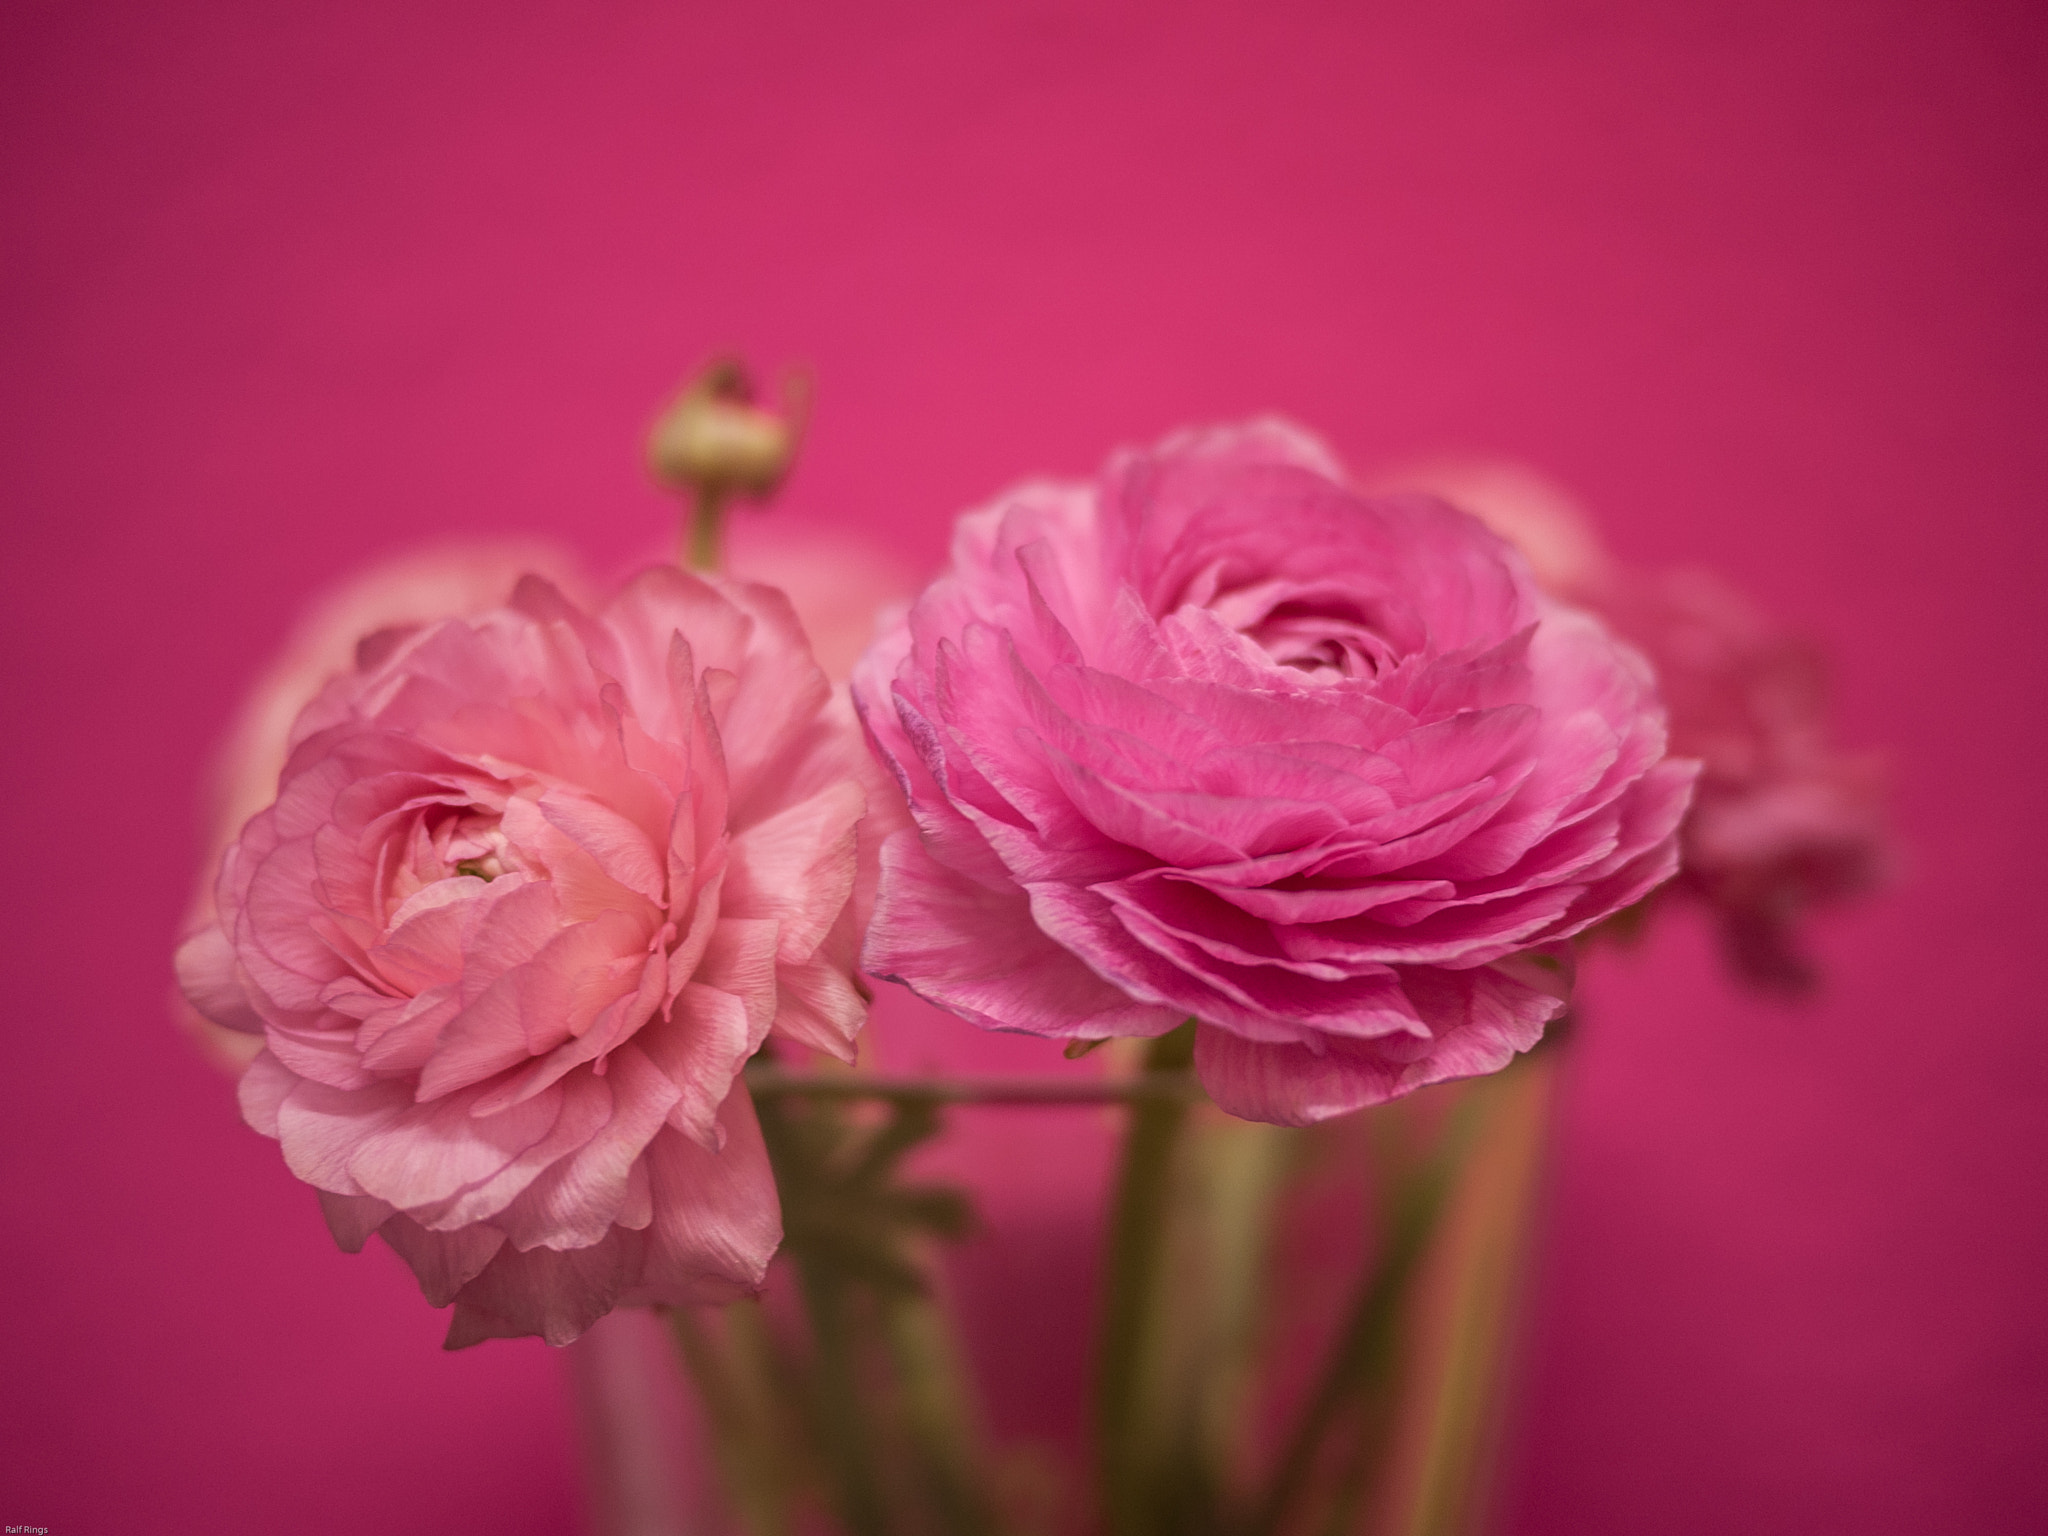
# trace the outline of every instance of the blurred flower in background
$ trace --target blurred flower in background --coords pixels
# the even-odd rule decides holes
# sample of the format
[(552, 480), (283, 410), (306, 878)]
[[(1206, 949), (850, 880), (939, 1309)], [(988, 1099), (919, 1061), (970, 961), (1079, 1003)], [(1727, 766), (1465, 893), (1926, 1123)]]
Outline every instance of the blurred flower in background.
[(802, 622), (819, 665), (836, 686), (844, 685), (877, 632), (878, 622), (908, 603), (921, 585), (905, 563), (872, 541), (843, 530), (795, 530), (779, 520), (746, 520), (730, 530), (729, 567), (735, 577), (772, 586), (785, 593)]
[(1421, 464), (1377, 476), (1379, 488), (1430, 491), (1479, 517), (1516, 545), (1545, 590), (1597, 613), (1652, 661), (1670, 715), (1671, 750), (1703, 764), (1694, 803), (1683, 825), (1681, 873), (1673, 888), (1688, 892), (1713, 911), (1733, 968), (1750, 983), (1793, 995), (1811, 989), (1818, 976), (1801, 943), (1799, 921), (1810, 909), (1867, 891), (1881, 882), (1890, 858), (1880, 765), (1874, 756), (1844, 752), (1832, 742), (1822, 658), (1814, 645), (1775, 622), (1719, 577), (1697, 570), (1646, 571), (1625, 566), (1609, 555), (1589, 518), (1565, 491), (1524, 466), (1484, 459)]

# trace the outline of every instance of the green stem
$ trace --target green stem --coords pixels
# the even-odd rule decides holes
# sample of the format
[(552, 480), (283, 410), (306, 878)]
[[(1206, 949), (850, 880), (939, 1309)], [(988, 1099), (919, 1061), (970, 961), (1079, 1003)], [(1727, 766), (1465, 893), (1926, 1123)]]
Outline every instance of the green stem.
[(1103, 1079), (1026, 1076), (946, 1078), (900, 1078), (861, 1073), (797, 1073), (770, 1066), (749, 1066), (744, 1080), (755, 1101), (783, 1097), (883, 1100), (902, 1106), (981, 1104), (1079, 1106), (1156, 1101), (1194, 1102), (1202, 1096), (1198, 1080), (1186, 1069), (1155, 1071), (1134, 1079)]
[(822, 1454), (832, 1470), (838, 1493), (839, 1512), (849, 1536), (883, 1536), (891, 1530), (877, 1476), (878, 1462), (868, 1428), (868, 1411), (862, 1391), (857, 1349), (862, 1330), (855, 1317), (852, 1289), (826, 1264), (799, 1260), (800, 1280), (816, 1353), (816, 1408)]
[(815, 1231), (817, 1208), (826, 1191), (819, 1181), (837, 1126), (807, 1126), (773, 1098), (756, 1103), (757, 1115), (783, 1201), (787, 1252), (794, 1264), (811, 1337), (810, 1376), (804, 1396), (816, 1459), (831, 1484), (839, 1517), (849, 1536), (885, 1536), (890, 1529), (883, 1503), (876, 1456), (863, 1399), (860, 1362), (861, 1320), (856, 1314), (858, 1288)]
[(784, 1389), (777, 1377), (771, 1347), (754, 1303), (733, 1303), (720, 1319), (724, 1340), (715, 1339), (703, 1316), (686, 1307), (667, 1310), (677, 1347), (709, 1419), (715, 1457), (734, 1512), (747, 1536), (786, 1536), (792, 1526), (787, 1500), (797, 1481), (777, 1416)]
[(1281, 1530), (1308, 1489), (1328, 1435), (1346, 1408), (1362, 1400), (1367, 1414), (1337, 1487), (1335, 1516), (1355, 1506), (1379, 1460), (1388, 1414), (1374, 1411), (1374, 1397), (1383, 1397), (1395, 1366), (1402, 1303), (1438, 1221), (1471, 1130), (1465, 1104), (1459, 1104), (1432, 1157), (1396, 1189), (1381, 1248), (1363, 1275), (1352, 1306), (1315, 1390), (1289, 1438), (1247, 1528), (1248, 1536), (1271, 1536)]
[(1496, 1432), (1514, 1299), (1529, 1237), (1531, 1198), (1540, 1173), (1556, 1064), (1554, 1053), (1544, 1051), (1518, 1061), (1490, 1081), (1472, 1087), (1489, 1101), (1485, 1125), (1458, 1198), (1461, 1210), (1449, 1220), (1448, 1295), (1439, 1380), (1427, 1383), (1431, 1395), (1417, 1394), (1416, 1410), (1427, 1415), (1427, 1433), (1416, 1453), (1416, 1473), (1408, 1505), (1388, 1527), (1404, 1536), (1452, 1536), (1474, 1528), (1486, 1502), (1491, 1443)]
[(953, 1536), (987, 1536), (998, 1529), (997, 1516), (986, 1491), (987, 1466), (979, 1435), (979, 1417), (964, 1384), (962, 1366), (944, 1313), (928, 1296), (899, 1294), (885, 1300), (883, 1320), (884, 1333), (901, 1389), (905, 1428), (916, 1455), (922, 1489), (936, 1517), (937, 1529)]
[[(1151, 1526), (1153, 1450), (1146, 1435), (1150, 1369), (1156, 1350), (1156, 1294), (1165, 1245), (1174, 1154), (1187, 1120), (1188, 1100), (1181, 1097), (1133, 1097), (1111, 1220), (1106, 1304), (1098, 1365), (1097, 1418), (1099, 1492), (1103, 1529), (1111, 1536), (1135, 1536)], [(1151, 1043), (1145, 1059), (1146, 1076), (1185, 1075), (1193, 1059), (1195, 1023), (1191, 1021)]]
[(721, 569), (723, 561), (723, 523), (730, 496), (723, 489), (708, 485), (699, 485), (692, 500), (686, 523), (682, 563), (687, 569), (704, 572), (715, 572)]
[(1184, 1507), (1169, 1529), (1214, 1532), (1227, 1530), (1226, 1512), (1242, 1492), (1244, 1416), (1256, 1360), (1277, 1197), (1299, 1145), (1299, 1131), (1219, 1116), (1196, 1127), (1193, 1147), (1202, 1154), (1191, 1219), (1200, 1232), (1200, 1286), (1176, 1284), (1172, 1295), (1183, 1317), (1188, 1297), (1201, 1309), (1192, 1332), (1198, 1342), (1183, 1380), (1188, 1415), (1179, 1455), (1166, 1472)]

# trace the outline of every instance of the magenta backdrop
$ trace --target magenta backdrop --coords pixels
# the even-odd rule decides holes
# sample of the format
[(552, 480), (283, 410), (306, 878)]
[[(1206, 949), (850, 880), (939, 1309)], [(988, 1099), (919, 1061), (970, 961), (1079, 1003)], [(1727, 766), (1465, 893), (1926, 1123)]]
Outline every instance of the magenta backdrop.
[[(391, 1255), (336, 1253), (305, 1194), (166, 1020), (167, 955), (195, 856), (194, 789), (213, 736), (301, 601), (338, 571), (433, 534), (539, 531), (615, 563), (666, 519), (636, 466), (643, 422), (686, 365), (719, 345), (816, 365), (822, 408), (782, 519), (867, 529), (929, 564), (952, 512), (1026, 470), (1087, 470), (1109, 446), (1189, 421), (1279, 407), (1320, 427), (1354, 463), (1459, 446), (1521, 455), (1580, 489), (1632, 558), (1710, 562), (1807, 625), (1836, 653), (1845, 734), (1891, 750), (1909, 865), (1891, 896), (1823, 925), (1830, 997), (1798, 1012), (1739, 996), (1691, 923), (1598, 970), (1569, 1088), (1502, 1531), (1517, 1533), (2034, 1531), (2048, 1525), (2048, 1223), (2043, 1214), (2048, 1037), (2039, 1000), (2044, 545), (2048, 40), (2026, 4), (1391, 4), (875, 6), (120, 6), (13, 4), (0, 37), (0, 163), (5, 201), (4, 539), (8, 1040), (0, 1086), (0, 1519), (71, 1533), (551, 1532), (575, 1528), (577, 1492), (560, 1358), (529, 1342), (442, 1356), (440, 1326)], [(999, 1230), (978, 1262), (1012, 1289), (992, 1350), (1030, 1414), (1076, 1383), (1078, 1348), (1043, 1342), (1075, 1267)]]

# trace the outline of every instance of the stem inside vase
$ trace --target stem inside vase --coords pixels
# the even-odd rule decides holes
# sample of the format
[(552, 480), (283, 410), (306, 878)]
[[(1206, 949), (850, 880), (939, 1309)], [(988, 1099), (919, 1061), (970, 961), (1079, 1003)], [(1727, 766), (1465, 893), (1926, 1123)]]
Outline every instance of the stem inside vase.
[[(1168, 1227), (1169, 1195), (1176, 1153), (1190, 1110), (1183, 1098), (1157, 1098), (1132, 1102), (1111, 1215), (1106, 1292), (1098, 1364), (1095, 1432), (1102, 1528), (1110, 1536), (1139, 1536), (1152, 1530), (1159, 1501), (1154, 1485), (1162, 1450), (1151, 1431), (1162, 1421), (1156, 1396), (1161, 1323), (1158, 1301)], [(1192, 1019), (1149, 1045), (1144, 1062), (1145, 1075), (1185, 1074), (1192, 1064), (1196, 1025)]]

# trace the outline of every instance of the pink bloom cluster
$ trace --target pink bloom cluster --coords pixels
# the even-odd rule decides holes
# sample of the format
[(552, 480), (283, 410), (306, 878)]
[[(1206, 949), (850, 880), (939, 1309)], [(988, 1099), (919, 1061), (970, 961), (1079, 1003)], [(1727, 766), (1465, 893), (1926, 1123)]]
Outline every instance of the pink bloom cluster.
[(1814, 648), (1774, 623), (1725, 583), (1701, 571), (1637, 571), (1614, 562), (1572, 500), (1536, 475), (1510, 465), (1469, 463), (1437, 466), (1401, 475), (1390, 482), (1436, 492), (1475, 513), (1521, 549), (1548, 591), (1598, 613), (1651, 660), (1671, 716), (1672, 749), (1703, 764), (1698, 789), (1681, 831), (1682, 871), (1676, 886), (1704, 901), (1716, 915), (1736, 970), (1757, 984), (1795, 992), (1811, 985), (1815, 974), (1798, 946), (1797, 921), (1809, 907), (1866, 891), (1880, 880), (1889, 852), (1880, 773), (1872, 758), (1843, 753), (1831, 741), (1821, 662)]
[(337, 1240), (354, 1250), (376, 1231), (413, 1266), (430, 1301), (455, 1304), (449, 1346), (532, 1332), (563, 1343), (620, 1301), (680, 1303), (720, 1299), (755, 1288), (780, 1237), (774, 1185), (737, 1071), (771, 1032), (844, 1057), (865, 1013), (853, 972), (865, 904), (866, 754), (779, 593), (651, 569), (593, 615), (538, 578), (523, 580), (506, 608), (373, 635), (297, 719), (275, 799), (225, 852), (212, 920), (180, 948), (179, 979), (190, 1002), (217, 1025), (262, 1034), (264, 1047), (241, 1081), (244, 1112), (320, 1195)]
[(1670, 875), (1695, 765), (1667, 758), (1663, 714), (1648, 667), (1592, 618), (1542, 596), (1507, 546), (1472, 518), (1428, 497), (1363, 498), (1348, 489), (1321, 446), (1289, 427), (1264, 423), (1186, 436), (1113, 460), (1096, 484), (1029, 483), (958, 523), (949, 570), (872, 649), (853, 679), (866, 727), (906, 790), (916, 825), (890, 838), (865, 964), (981, 1026), (1061, 1037), (1152, 1036), (1197, 1019), (1196, 1069), (1219, 1105), (1246, 1118), (1308, 1123), (1443, 1079), (1494, 1070), (1536, 1041), (1566, 997), (1569, 937), (1634, 902)]

